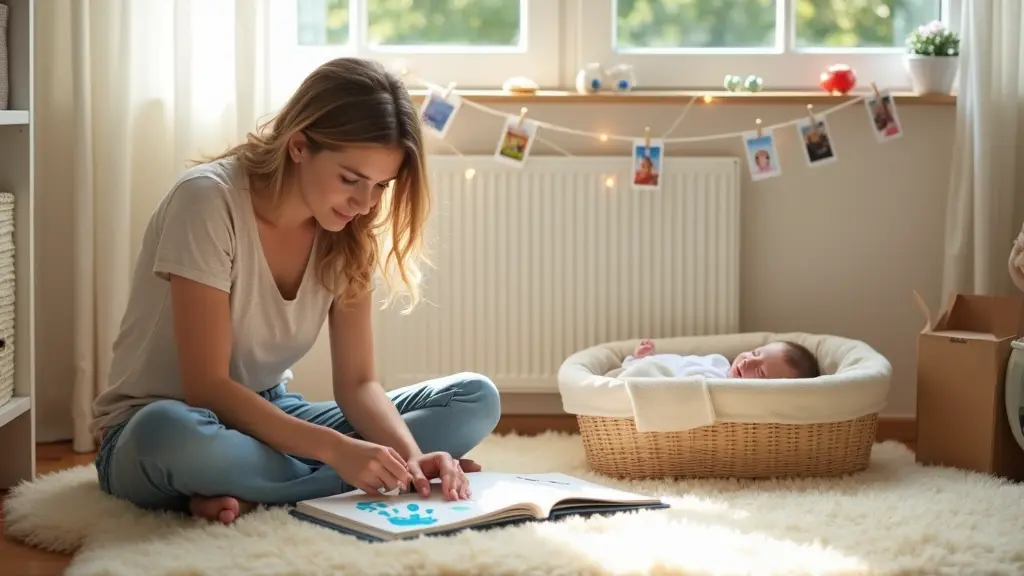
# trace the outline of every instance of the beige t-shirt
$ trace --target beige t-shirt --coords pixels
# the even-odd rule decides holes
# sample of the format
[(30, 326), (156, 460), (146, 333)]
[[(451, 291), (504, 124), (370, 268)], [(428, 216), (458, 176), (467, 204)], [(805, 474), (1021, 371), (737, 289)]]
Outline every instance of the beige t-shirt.
[(122, 422), (143, 406), (158, 399), (184, 399), (173, 325), (169, 278), (172, 274), (198, 281), (229, 293), (233, 336), (229, 376), (257, 393), (292, 379), (291, 367), (312, 348), (323, 326), (334, 298), (319, 282), (315, 272), (315, 258), (311, 257), (295, 300), (287, 301), (279, 292), (263, 253), (244, 172), (232, 157), (193, 167), (184, 173), (150, 218), (132, 281), (130, 296), (114, 346), (108, 389), (96, 399), (90, 431), (97, 436), (102, 428)]

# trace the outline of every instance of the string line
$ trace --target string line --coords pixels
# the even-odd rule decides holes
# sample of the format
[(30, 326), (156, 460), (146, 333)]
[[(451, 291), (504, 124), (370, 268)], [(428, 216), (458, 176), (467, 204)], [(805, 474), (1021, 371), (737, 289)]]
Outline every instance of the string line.
[(688, 112), (698, 97), (695, 96), (690, 99), (683, 111), (676, 119), (667, 131), (663, 135), (662, 139), (666, 138), (676, 129)]
[[(635, 136), (625, 136), (574, 129), (530, 118), (529, 121), (541, 128), (556, 132), (602, 140), (627, 142), (631, 143), (641, 137)], [(700, 136), (663, 138), (664, 144), (702, 142), (741, 137), (755, 129)], [(856, 95), (848, 100), (824, 110), (813, 112), (815, 118), (824, 117), (866, 100), (870, 94)], [(514, 115), (479, 103), (467, 98), (462, 98), (462, 104), (498, 117), (507, 118)], [(788, 121), (760, 127), (763, 132), (794, 126), (804, 121), (805, 117), (799, 117)], [(667, 132), (666, 136), (676, 128), (685, 116), (698, 97), (693, 97)], [(445, 88), (416, 77), (420, 84), (429, 89), (444, 94)], [(554, 147), (548, 140), (544, 142)]]

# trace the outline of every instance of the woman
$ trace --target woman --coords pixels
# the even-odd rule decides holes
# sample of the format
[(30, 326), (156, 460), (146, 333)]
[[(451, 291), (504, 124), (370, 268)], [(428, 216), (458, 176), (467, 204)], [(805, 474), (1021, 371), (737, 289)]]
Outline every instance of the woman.
[[(376, 381), (371, 320), (373, 276), (377, 271), (391, 290), (389, 301), (407, 295), (411, 306), (418, 303), (423, 230), (429, 199), (418, 115), (403, 84), (376, 62), (345, 58), (328, 62), (307, 77), (273, 123), (216, 159), (188, 169), (155, 210), (145, 234), (119, 336), (114, 343), (109, 389), (95, 401), (92, 430), (100, 441), (96, 463), (102, 490), (146, 508), (190, 511), (193, 515), (228, 523), (257, 504), (282, 504), (358, 489), (370, 492), (413, 488), (428, 495), (430, 479), (438, 478), (444, 495), (453, 500), (471, 495), (465, 473), (481, 469), (473, 461), (458, 459), (494, 430), (501, 409), (493, 382), (478, 374), (459, 374), (386, 393)], [(326, 320), (329, 326), (335, 402), (311, 403), (287, 389), (293, 364), (309, 351)]]

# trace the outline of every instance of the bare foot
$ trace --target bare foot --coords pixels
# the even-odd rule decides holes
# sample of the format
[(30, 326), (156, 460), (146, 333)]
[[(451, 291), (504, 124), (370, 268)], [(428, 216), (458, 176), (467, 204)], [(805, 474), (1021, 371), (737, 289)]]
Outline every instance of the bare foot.
[(254, 508), (253, 504), (229, 496), (209, 497), (193, 496), (190, 501), (189, 508), (192, 515), (196, 517), (229, 524), (242, 515), (250, 511)]
[(650, 355), (654, 352), (655, 347), (653, 341), (649, 339), (646, 339), (641, 341), (640, 345), (635, 349), (634, 353), (634, 357), (639, 359), (646, 357)]

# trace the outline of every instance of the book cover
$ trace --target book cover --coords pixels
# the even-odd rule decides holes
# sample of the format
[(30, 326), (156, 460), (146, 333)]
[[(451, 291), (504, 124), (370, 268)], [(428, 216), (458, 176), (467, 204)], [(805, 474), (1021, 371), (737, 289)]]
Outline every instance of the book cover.
[(566, 515), (581, 515), (667, 507), (659, 498), (613, 489), (560, 473), (526, 474), (476, 472), (467, 474), (473, 494), (469, 500), (451, 501), (442, 496), (439, 481), (432, 481), (432, 494), (427, 499), (416, 493), (408, 493), (395, 496), (369, 495), (359, 490), (328, 497), (299, 502), (290, 512), (293, 516), (371, 541), (386, 541), (428, 535), (450, 534), (468, 528), (479, 529), (525, 521), (551, 520)]

